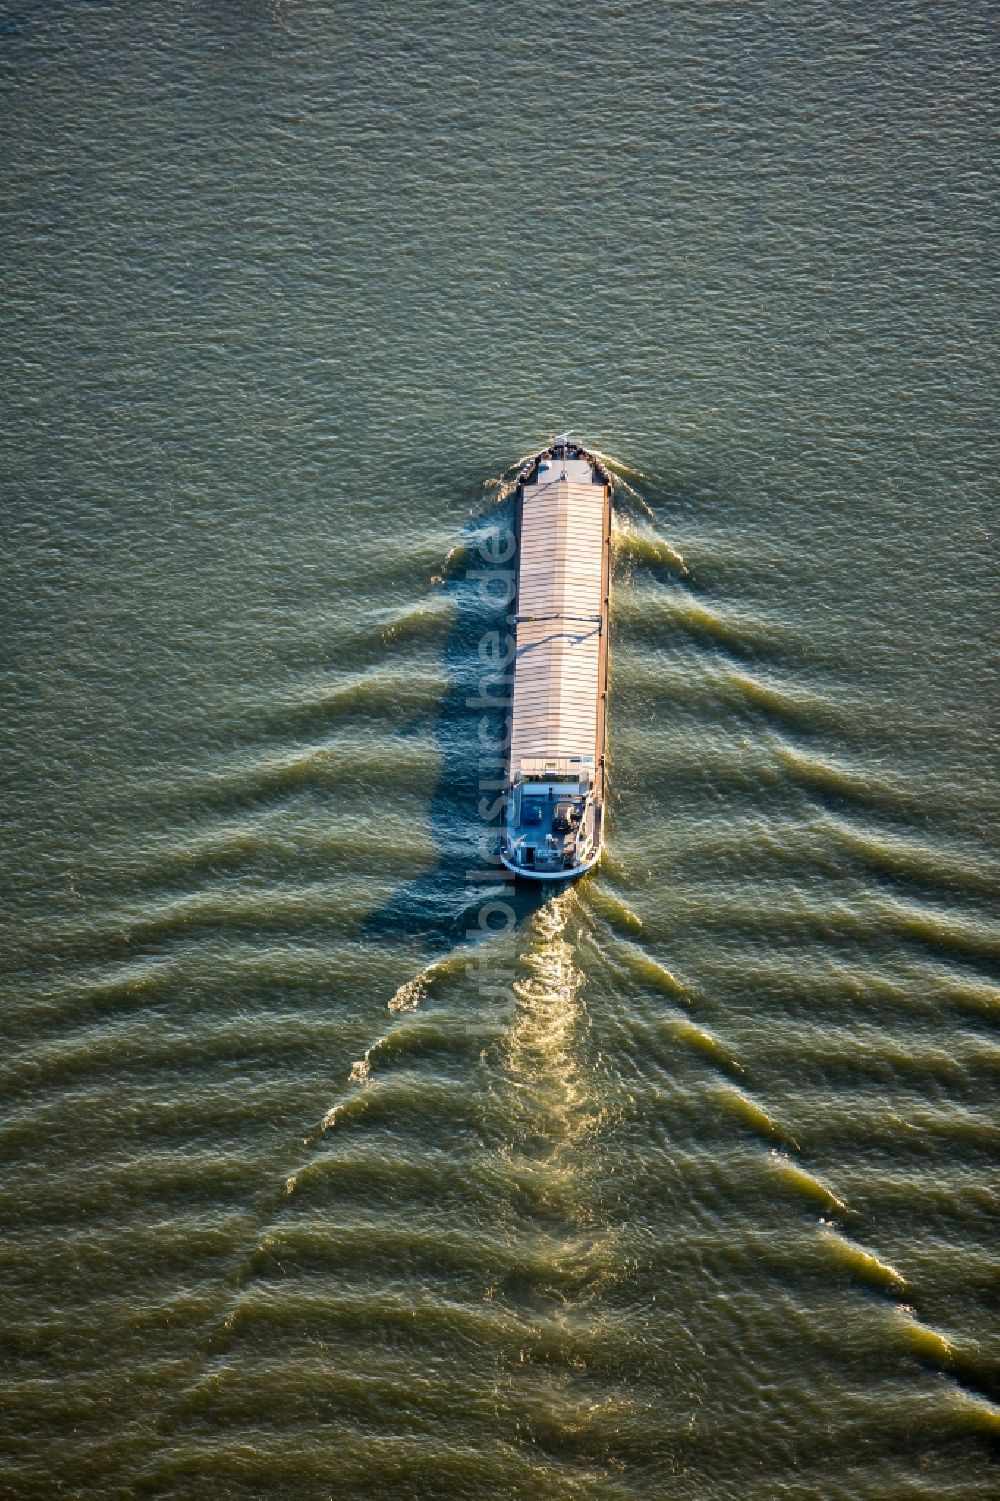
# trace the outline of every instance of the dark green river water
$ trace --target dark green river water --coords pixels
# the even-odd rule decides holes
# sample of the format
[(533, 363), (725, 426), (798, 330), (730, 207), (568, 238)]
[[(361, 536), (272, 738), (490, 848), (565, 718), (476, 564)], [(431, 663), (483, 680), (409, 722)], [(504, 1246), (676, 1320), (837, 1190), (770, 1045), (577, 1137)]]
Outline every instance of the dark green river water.
[[(4, 836), (0, 1181), (0, 1496), (6, 1501), (356, 1501), (969, 1501), (994, 1495), (1000, 1356), (995, 1316), (997, 1112), (993, 587), (997, 292), (991, 157), (996, 9), (977, 0), (528, 4), (318, 0), (0, 0)], [(482, 543), (507, 527), (515, 461), (567, 427), (608, 456), (616, 475), (608, 853), (600, 870), (570, 890), (517, 893), (506, 919), (475, 880), (494, 835), (477, 808), (499, 714), (477, 708), (483, 634), (504, 625), (482, 579)]]

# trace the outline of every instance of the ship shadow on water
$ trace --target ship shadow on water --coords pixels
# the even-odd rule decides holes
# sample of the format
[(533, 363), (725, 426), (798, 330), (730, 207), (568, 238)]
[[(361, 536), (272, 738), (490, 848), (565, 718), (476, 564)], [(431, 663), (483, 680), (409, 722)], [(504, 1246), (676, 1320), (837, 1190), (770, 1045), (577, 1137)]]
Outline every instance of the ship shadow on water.
[[(448, 686), (434, 714), (432, 734), (441, 767), (425, 814), (435, 853), (430, 868), (403, 884), (362, 922), (362, 936), (385, 943), (421, 941), (435, 955), (485, 934), (479, 918), (488, 901), (501, 899), (513, 909), (517, 926), (539, 909), (556, 887), (504, 880), (498, 854), (500, 821), (498, 801), (506, 767), (504, 696), (509, 692), (506, 677), (498, 677), (488, 656), (495, 643), (503, 652), (508, 626), (507, 581), (512, 564), (489, 561), (515, 524), (513, 495), (483, 504), (463, 529), (434, 583), (450, 604), (452, 619), (441, 654)], [(426, 733), (426, 719), (422, 715), (398, 731), (404, 737)]]

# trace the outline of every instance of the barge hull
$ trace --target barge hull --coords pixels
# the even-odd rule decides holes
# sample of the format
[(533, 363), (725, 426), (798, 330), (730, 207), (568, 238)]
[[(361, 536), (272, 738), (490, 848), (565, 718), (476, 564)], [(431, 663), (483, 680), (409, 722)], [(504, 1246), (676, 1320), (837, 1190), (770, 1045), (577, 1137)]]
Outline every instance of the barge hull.
[[(535, 461), (519, 486), (517, 504), (517, 578), (508, 773), (501, 856), (506, 866), (528, 880), (562, 880), (581, 874), (599, 860), (604, 830), (608, 677), (608, 620), (610, 577), (611, 491), (608, 473), (580, 447), (562, 440)], [(533, 822), (522, 822), (522, 801), (532, 814)], [(563, 832), (561, 808), (568, 808), (569, 828)], [(536, 826), (540, 808), (544, 827)]]

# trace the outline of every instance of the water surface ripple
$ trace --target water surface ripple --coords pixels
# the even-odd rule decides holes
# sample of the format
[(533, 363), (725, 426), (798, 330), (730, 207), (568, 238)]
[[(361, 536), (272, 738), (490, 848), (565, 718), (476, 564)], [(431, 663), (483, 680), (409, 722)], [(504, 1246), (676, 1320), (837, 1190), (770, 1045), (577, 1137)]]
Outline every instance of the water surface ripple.
[[(978, 0), (891, 7), (719, 3), (465, 6), (24, 0), (0, 6), (6, 399), (0, 420), (6, 570), (4, 955), (2, 1496), (181, 1499), (599, 1498), (603, 1501), (964, 1501), (987, 1496), (1000, 1407), (1000, 1345), (987, 1311), (996, 1260), (996, 920), (989, 567), (996, 306), (987, 143), (993, 16)], [(479, 540), (509, 516), (512, 461), (567, 426), (608, 455), (616, 474), (610, 844), (602, 870), (572, 890), (518, 897), (515, 929), (475, 946), (476, 895), (464, 879), (488, 841), (477, 815), (477, 641), (495, 622), (472, 577)]]

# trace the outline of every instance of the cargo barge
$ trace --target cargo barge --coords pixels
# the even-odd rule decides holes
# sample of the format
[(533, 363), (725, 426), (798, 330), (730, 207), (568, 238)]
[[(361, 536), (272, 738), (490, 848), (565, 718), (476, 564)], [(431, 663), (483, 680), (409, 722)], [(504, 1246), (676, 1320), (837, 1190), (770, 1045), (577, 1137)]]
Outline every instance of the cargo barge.
[(536, 881), (565, 881), (595, 867), (603, 847), (605, 820), (610, 577), (611, 481), (599, 459), (565, 436), (528, 463), (519, 476), (516, 505), (517, 585), (514, 613), (515, 640), (512, 666), (510, 738), (500, 841), (502, 863), (518, 877)]

